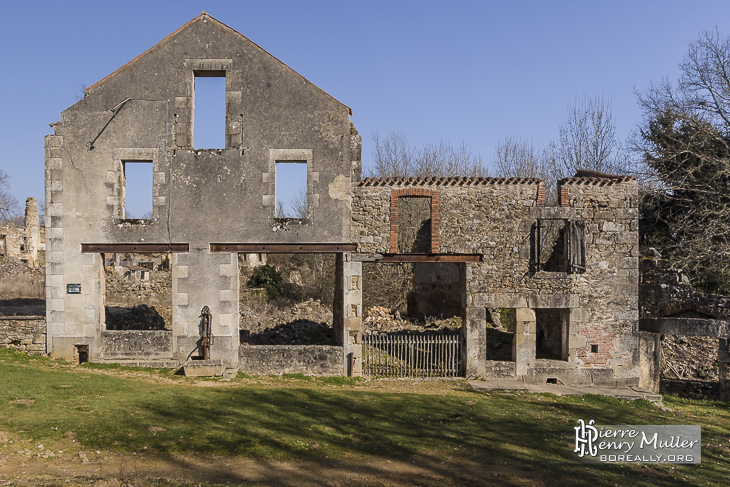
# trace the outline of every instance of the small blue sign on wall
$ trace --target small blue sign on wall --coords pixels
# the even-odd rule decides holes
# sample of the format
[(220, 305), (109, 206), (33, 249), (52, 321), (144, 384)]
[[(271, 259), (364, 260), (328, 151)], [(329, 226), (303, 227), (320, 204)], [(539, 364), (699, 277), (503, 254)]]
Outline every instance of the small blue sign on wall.
[(67, 294), (81, 294), (81, 284), (67, 284)]

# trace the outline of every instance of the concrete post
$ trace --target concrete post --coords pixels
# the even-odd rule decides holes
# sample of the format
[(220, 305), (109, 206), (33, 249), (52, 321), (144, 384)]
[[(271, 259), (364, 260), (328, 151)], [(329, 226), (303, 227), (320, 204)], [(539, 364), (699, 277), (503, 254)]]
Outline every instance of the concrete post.
[(719, 392), (720, 400), (725, 401), (730, 401), (730, 375), (728, 369), (730, 358), (730, 351), (729, 347), (730, 343), (730, 339), (726, 338), (720, 338), (719, 341), (718, 360), (719, 378)]
[(516, 370), (516, 374), (518, 377), (527, 375), (527, 370), (534, 362), (536, 355), (536, 318), (534, 310), (527, 308), (516, 308), (516, 324), (515, 335), (513, 344)]
[(333, 323), (338, 344), (343, 345), (343, 369), (346, 375), (353, 376), (362, 376), (362, 262), (352, 262), (350, 253), (337, 253), (336, 257), (335, 296), (334, 300)]

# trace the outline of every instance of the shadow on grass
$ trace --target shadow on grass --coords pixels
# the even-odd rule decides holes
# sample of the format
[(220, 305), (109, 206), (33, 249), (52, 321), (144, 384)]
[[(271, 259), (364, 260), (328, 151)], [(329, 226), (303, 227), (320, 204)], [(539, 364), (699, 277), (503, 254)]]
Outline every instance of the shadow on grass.
[[(415, 464), (428, 476), (451, 479), (449, 485), (641, 485), (724, 485), (729, 471), (726, 446), (730, 421), (727, 406), (677, 401), (687, 417), (665, 412), (645, 402), (631, 403), (600, 396), (569, 397), (497, 393), (452, 392), (440, 395), (383, 393), (333, 385), (312, 380), (293, 380), (288, 387), (268, 388), (264, 385), (216, 387), (193, 387), (182, 384), (153, 384), (76, 369), (50, 368), (47, 362), (23, 364), (0, 362), (0, 431), (9, 431), (38, 441), (63, 440), (65, 431), (71, 431), (84, 449), (138, 452), (144, 450), (169, 463), (225, 482), (244, 483), (250, 481), (222, 462), (188, 462), (190, 454), (255, 459), (256, 463), (272, 470), (256, 481), (266, 484), (293, 485), (275, 467), (276, 461), (289, 459), (378, 477), (386, 460)], [(576, 420), (595, 420), (597, 424), (703, 424), (703, 440), (707, 431), (719, 438), (703, 449), (702, 466), (581, 464), (573, 450)], [(303, 469), (301, 483), (317, 484), (316, 470)], [(10, 404), (22, 398), (33, 402)], [(407, 476), (405, 470), (392, 474)]]

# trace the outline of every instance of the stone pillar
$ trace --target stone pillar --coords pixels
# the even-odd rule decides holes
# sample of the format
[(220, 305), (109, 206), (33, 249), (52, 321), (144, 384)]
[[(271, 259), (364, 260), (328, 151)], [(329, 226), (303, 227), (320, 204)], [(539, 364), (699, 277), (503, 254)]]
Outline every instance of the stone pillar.
[(338, 344), (343, 345), (343, 355), (344, 359), (343, 370), (347, 376), (362, 376), (362, 262), (352, 262), (350, 253), (337, 253), (336, 258), (335, 295), (333, 313), (333, 324)]
[(515, 359), (516, 374), (517, 378), (527, 375), (528, 368), (533, 364), (536, 356), (536, 316), (534, 310), (529, 308), (516, 308), (516, 320), (515, 335), (513, 343), (513, 355)]
[(720, 400), (725, 401), (730, 401), (730, 374), (728, 369), (730, 361), (730, 339), (726, 338), (720, 338), (719, 341), (718, 360), (719, 378), (719, 390)]
[(31, 266), (36, 267), (38, 266), (38, 253), (40, 242), (40, 227), (37, 200), (32, 197), (28, 197), (26, 203), (24, 223), (24, 227), (27, 237), (28, 237), (26, 250), (30, 255), (28, 262)]
[(174, 254), (172, 259), (173, 357), (181, 362), (202, 356), (202, 338), (201, 315), (204, 306), (208, 306), (211, 316), (213, 341), (210, 350), (210, 359), (216, 361), (224, 361), (226, 369), (237, 369), (240, 338), (238, 319), (239, 313), (239, 293), (238, 260), (236, 253), (211, 253), (207, 244), (199, 247), (192, 246), (189, 253)]
[(486, 349), (487, 345), (486, 332), (486, 308), (482, 307), (466, 307), (463, 326), (463, 340), (462, 361), (464, 365), (464, 372), (466, 377), (484, 377), (486, 374)]
[(639, 332), (639, 387), (658, 393), (660, 387), (661, 365), (661, 335), (649, 332)]

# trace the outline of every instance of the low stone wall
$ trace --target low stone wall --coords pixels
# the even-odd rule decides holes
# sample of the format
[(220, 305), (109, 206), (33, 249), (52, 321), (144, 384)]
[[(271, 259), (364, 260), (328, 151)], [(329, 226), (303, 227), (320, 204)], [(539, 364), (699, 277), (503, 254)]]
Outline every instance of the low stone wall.
[(22, 351), (35, 355), (43, 355), (46, 351), (46, 320), (44, 316), (0, 316), (0, 345), (5, 347), (12, 346)]
[(660, 393), (682, 397), (700, 399), (719, 399), (719, 382), (688, 380), (661, 378), (660, 383)]
[(239, 370), (245, 373), (257, 375), (265, 375), (291, 373), (300, 373), (305, 375), (328, 376), (341, 376), (346, 374), (343, 368), (343, 348), (338, 346), (302, 345), (254, 345), (252, 346), (241, 346), (239, 350)]
[(103, 331), (101, 337), (101, 359), (106, 360), (162, 359), (172, 359), (172, 332), (167, 330), (161, 331), (137, 331), (127, 330), (125, 331)]

